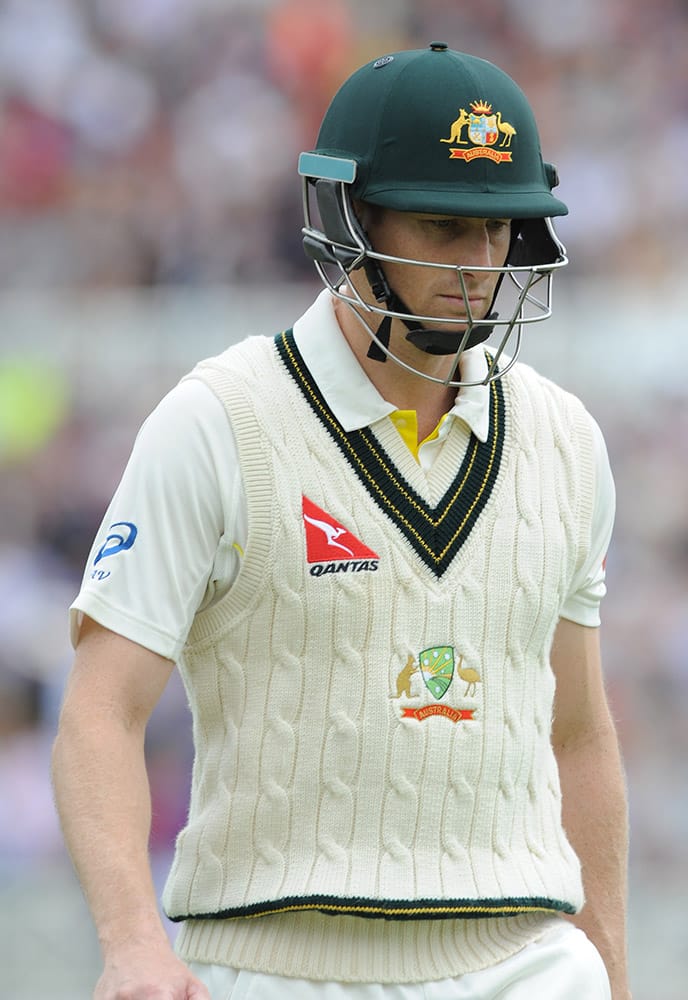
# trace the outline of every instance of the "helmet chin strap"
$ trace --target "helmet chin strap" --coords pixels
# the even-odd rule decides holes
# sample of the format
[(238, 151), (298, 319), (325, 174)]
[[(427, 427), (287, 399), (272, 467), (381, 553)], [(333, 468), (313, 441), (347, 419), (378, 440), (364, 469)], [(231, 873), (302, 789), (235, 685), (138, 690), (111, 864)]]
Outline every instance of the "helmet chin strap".
[[(420, 350), (432, 355), (451, 355), (456, 353), (462, 343), (465, 333), (425, 328), (417, 322), (402, 320), (409, 330), (405, 338)], [(465, 342), (464, 350), (471, 348), (487, 340), (494, 329), (494, 322), (498, 317), (498, 312), (490, 312), (484, 320), (474, 324)]]
[[(451, 355), (457, 352), (465, 336), (465, 332), (446, 331), (441, 329), (426, 328), (417, 320), (407, 319), (402, 316), (400, 318), (409, 331), (405, 338), (422, 352), (432, 355)], [(387, 349), (389, 345), (393, 316), (385, 315), (377, 331), (377, 340), (372, 340), (366, 356), (372, 359), (384, 363), (387, 359), (387, 355), (380, 345)], [(494, 329), (494, 321), (498, 316), (498, 312), (490, 312), (483, 321), (474, 324), (463, 348), (468, 349), (487, 340)], [(410, 310), (399, 296), (388, 288), (385, 281), (387, 292), (383, 297), (388, 309), (396, 313), (404, 313), (410, 316)]]

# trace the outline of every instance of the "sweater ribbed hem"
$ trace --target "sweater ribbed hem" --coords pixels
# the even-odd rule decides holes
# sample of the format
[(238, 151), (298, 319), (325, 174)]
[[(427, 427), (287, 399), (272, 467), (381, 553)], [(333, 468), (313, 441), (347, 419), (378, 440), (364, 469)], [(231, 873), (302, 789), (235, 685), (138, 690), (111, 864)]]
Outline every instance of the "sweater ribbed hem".
[(176, 942), (176, 950), (185, 961), (222, 965), (258, 972), (319, 981), (383, 983), (411, 983), (438, 980), (478, 971), (504, 960), (538, 939), (562, 917), (549, 914), (531, 914), (514, 917), (471, 920), (409, 921), (364, 920), (354, 917), (330, 917), (312, 912), (235, 920), (189, 920), (181, 926)]

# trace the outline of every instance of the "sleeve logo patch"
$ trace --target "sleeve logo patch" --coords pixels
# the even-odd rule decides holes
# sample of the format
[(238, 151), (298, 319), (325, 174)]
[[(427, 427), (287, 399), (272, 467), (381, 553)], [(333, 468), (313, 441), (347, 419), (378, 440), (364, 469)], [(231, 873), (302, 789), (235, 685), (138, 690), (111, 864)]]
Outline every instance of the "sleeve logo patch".
[(110, 526), (109, 533), (94, 560), (93, 565), (95, 566), (103, 559), (129, 549), (133, 546), (137, 537), (138, 530), (135, 524), (131, 522), (116, 522)]

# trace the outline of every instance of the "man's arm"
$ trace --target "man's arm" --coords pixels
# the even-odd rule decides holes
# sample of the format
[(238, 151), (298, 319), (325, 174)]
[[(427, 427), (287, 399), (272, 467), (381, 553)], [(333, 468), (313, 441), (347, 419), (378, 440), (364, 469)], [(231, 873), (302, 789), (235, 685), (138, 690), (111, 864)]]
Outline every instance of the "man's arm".
[(610, 714), (603, 683), (598, 629), (586, 627), (562, 618), (556, 630), (552, 653), (552, 664), (557, 682), (552, 740), (558, 764), (563, 798), (563, 822), (568, 836), (582, 863), (586, 902), (582, 912), (572, 919), (588, 936), (600, 951), (611, 981), (613, 1000), (627, 1000), (630, 996), (627, 976), (626, 943), (627, 867), (628, 842), (626, 788), (616, 731)]
[(123, 995), (133, 1000), (207, 1000), (209, 994), (175, 955), (160, 919), (148, 857), (151, 805), (144, 753), (144, 739), (147, 722), (169, 678), (173, 663), (85, 618), (66, 692), (53, 753), (53, 783), (65, 839), (94, 919), (103, 955), (104, 969), (93, 996), (98, 1000), (115, 1000)]

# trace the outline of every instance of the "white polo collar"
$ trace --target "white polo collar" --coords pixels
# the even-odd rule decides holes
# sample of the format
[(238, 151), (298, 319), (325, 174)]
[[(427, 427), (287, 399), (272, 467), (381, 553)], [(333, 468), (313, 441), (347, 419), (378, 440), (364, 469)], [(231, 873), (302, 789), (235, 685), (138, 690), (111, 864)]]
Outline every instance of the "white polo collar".
[[(341, 331), (335, 315), (332, 294), (324, 289), (303, 316), (294, 325), (293, 332), (297, 347), (331, 410), (345, 431), (357, 430), (370, 425), (394, 412), (396, 407), (382, 397), (361, 367)], [(463, 420), (478, 439), (484, 442), (487, 438), (489, 429), (489, 388), (485, 385), (463, 387), (457, 394), (455, 404), (446, 416)], [(461, 375), (471, 382), (483, 378), (488, 370), (483, 348), (479, 346), (463, 353), (460, 364)]]

